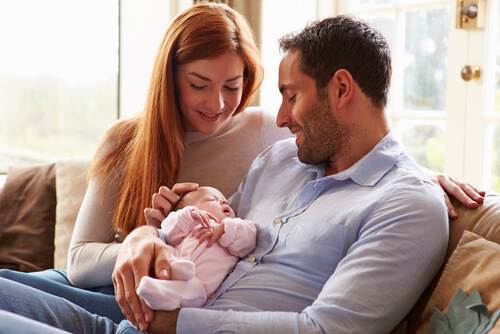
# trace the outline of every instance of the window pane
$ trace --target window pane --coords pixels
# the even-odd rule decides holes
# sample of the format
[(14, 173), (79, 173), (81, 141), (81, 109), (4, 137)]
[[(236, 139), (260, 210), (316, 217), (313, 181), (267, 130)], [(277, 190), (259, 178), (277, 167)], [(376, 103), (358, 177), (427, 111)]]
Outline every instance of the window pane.
[(491, 189), (497, 192), (500, 192), (500, 122), (495, 122), (490, 125), (491, 127), (488, 133), (492, 134), (490, 138), (491, 142), (490, 146), (491, 148), (491, 152), (487, 152), (487, 154), (491, 154)]
[(446, 125), (444, 121), (423, 121), (401, 120), (397, 124), (400, 140), (406, 152), (420, 165), (436, 171), (443, 172), (444, 162), (445, 140), (445, 127)]
[(398, 1), (399, 5), (420, 5), (427, 2), (436, 2), (436, 0), (400, 0)]
[(498, 22), (496, 36), (497, 36), (496, 47), (496, 67), (495, 88), (495, 109), (496, 113), (500, 113), (500, 6), (498, 6), (498, 10), (497, 17)]
[(448, 47), (449, 19), (450, 15), (448, 6), (444, 8), (413, 11), (407, 12), (406, 20), (405, 49), (402, 61), (404, 62), (404, 109), (408, 110), (445, 111)]
[[(315, 21), (317, 18), (316, 6), (311, 5), (311, 1), (297, 0), (288, 0), (285, 7), (283, 1), (262, 1), (262, 32), (263, 30), (261, 51), (265, 74), (264, 81), (260, 89), (260, 96), (264, 106), (268, 110), (273, 113), (277, 113), (281, 104), (281, 96), (278, 90), (278, 72), (279, 66), (282, 56), (279, 51), (278, 40), (286, 34), (301, 30), (309, 22)], [(280, 12), (280, 16), (275, 14)]]
[[(485, 160), (487, 180), (490, 184), (491, 190), (498, 192), (500, 192), (500, 121), (494, 121), (492, 122), (488, 122), (485, 133), (486, 141)], [(494, 84), (494, 108), (489, 108), (488, 112), (493, 111), (493, 118), (499, 119), (500, 113), (500, 5), (497, 5), (496, 30), (495, 61), (494, 65), (495, 65), (496, 74), (491, 84)]]
[(379, 30), (384, 36), (391, 47), (392, 47), (394, 39), (394, 33), (395, 15), (392, 13), (382, 13), (375, 15), (361, 15), (360, 17), (370, 24), (373, 28), (374, 27)]
[(118, 0), (0, 0), (0, 120), (0, 172), (5, 171), (9, 165), (51, 161), (57, 158), (93, 154), (99, 137), (108, 125), (117, 118), (118, 70)]
[(395, 0), (351, 0), (346, 4), (348, 10), (364, 10), (376, 8), (383, 7), (391, 6), (395, 4)]

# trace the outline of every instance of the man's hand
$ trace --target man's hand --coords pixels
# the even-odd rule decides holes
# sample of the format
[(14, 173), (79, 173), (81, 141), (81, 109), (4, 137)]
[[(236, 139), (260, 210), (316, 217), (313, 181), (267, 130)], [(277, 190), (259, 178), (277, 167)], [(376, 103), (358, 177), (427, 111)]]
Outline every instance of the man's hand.
[(169, 334), (176, 334), (176, 328), (177, 320), (180, 309), (172, 311), (155, 311), (155, 315), (154, 320), (150, 323), (148, 332), (154, 334), (158, 334), (162, 333)]
[(157, 229), (150, 226), (143, 226), (136, 229), (130, 233), (124, 241), (118, 255), (112, 277), (115, 290), (115, 297), (125, 317), (142, 331), (146, 331), (149, 325), (148, 323), (153, 320), (154, 313), (145, 302), (136, 292), (137, 287), (142, 277), (150, 275), (150, 271), (154, 268), (154, 275), (160, 279), (168, 279), (170, 268), (170, 251), (167, 245), (158, 237)]
[(422, 167), (424, 171), (431, 180), (433, 182), (442, 188), (444, 192), (445, 200), (448, 210), (450, 218), (457, 218), (458, 214), (452, 205), (449, 196), (455, 197), (462, 204), (469, 208), (475, 208), (484, 201), (485, 191), (480, 190), (472, 185), (457, 178), (451, 175), (448, 175), (432, 171)]

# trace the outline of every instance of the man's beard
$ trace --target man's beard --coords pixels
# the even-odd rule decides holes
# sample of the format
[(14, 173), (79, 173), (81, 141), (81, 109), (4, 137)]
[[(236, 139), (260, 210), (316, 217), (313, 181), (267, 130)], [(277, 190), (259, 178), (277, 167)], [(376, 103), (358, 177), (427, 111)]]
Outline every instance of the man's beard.
[(306, 116), (301, 126), (304, 136), (304, 140), (298, 148), (298, 157), (301, 162), (311, 164), (317, 164), (327, 162), (335, 162), (345, 154), (351, 133), (351, 127), (338, 120), (333, 113), (329, 98), (327, 96), (317, 99), (313, 105), (305, 114)]

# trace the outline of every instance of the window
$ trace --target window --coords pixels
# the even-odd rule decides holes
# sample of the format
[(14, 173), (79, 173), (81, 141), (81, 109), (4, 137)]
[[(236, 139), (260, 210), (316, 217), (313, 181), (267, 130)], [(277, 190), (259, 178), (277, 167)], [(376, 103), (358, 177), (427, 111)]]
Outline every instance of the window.
[[(500, 166), (499, 162), (500, 142), (500, 86), (497, 73), (500, 63), (499, 14), (499, 0), (487, 0), (486, 29), (470, 30), (456, 29), (455, 24), (457, 0), (338, 0), (338, 13), (349, 13), (364, 18), (381, 31), (390, 42), (393, 55), (393, 78), (389, 111), (393, 128), (408, 153), (421, 165), (458, 176), (483, 189), (500, 191)], [(479, 66), (482, 74), (478, 80), (465, 81), (461, 79), (460, 72), (465, 65)]]
[(391, 46), (393, 58), (393, 75), (391, 89), (391, 101), (388, 107), (393, 129), (407, 152), (421, 165), (437, 171), (443, 171), (446, 127), (446, 99), (449, 34), (450, 22), (450, 5), (441, 1), (429, 1), (360, 0), (344, 2), (340, 12), (347, 12), (363, 18), (379, 29), (384, 34)]
[(498, 0), (493, 2), (490, 9), (493, 15), (489, 17), (492, 22), (490, 22), (491, 32), (490, 39), (495, 41), (493, 50), (487, 53), (494, 55), (490, 59), (489, 68), (495, 69), (489, 73), (491, 84), (487, 87), (492, 87), (492, 91), (488, 94), (490, 102), (489, 113), (489, 120), (486, 131), (487, 145), (486, 152), (492, 152), (488, 155), (487, 166), (491, 166), (491, 171), (489, 175), (491, 178), (492, 189), (500, 192), (500, 5)]
[[(118, 117), (118, 104), (122, 116), (140, 111), (143, 105), (157, 46), (171, 19), (179, 12), (192, 4), (192, 0), (150, 0), (140, 3), (130, 0), (0, 0), (0, 137), (0, 174), (11, 164), (51, 161), (59, 157), (93, 154), (99, 137), (108, 125)], [(486, 30), (466, 31), (455, 28), (456, 0), (290, 0), (285, 7), (280, 1), (264, 0), (262, 4), (262, 54), (266, 77), (260, 91), (261, 104), (275, 114), (282, 102), (277, 87), (280, 56), (276, 40), (286, 33), (303, 28), (306, 23), (330, 15), (348, 13), (362, 17), (381, 30), (392, 46), (394, 71), (389, 111), (393, 129), (405, 148), (419, 164), (460, 177), (484, 189), (500, 190), (500, 84), (498, 72), (500, 65), (500, 0), (487, 0)], [(464, 82), (459, 75), (464, 65), (480, 66), (482, 75), (478, 81)], [(118, 103), (118, 42), (119, 2), (121, 15), (120, 68), (120, 95)]]
[(281, 55), (279, 51), (278, 40), (286, 34), (292, 32), (302, 29), (309, 21), (313, 21), (317, 19), (317, 4), (311, 1), (297, 0), (288, 0), (285, 7), (281, 1), (264, 1), (262, 3), (262, 43), (261, 52), (263, 63), (265, 70), (265, 78), (260, 90), (261, 102), (262, 106), (267, 110), (273, 113), (277, 113), (281, 104), (281, 96), (278, 89), (278, 72)]
[(14, 165), (53, 161), (58, 158), (93, 154), (99, 138), (107, 126), (118, 117), (118, 56), (119, 0), (0, 0), (0, 101), (0, 172), (6, 172), (9, 165)]

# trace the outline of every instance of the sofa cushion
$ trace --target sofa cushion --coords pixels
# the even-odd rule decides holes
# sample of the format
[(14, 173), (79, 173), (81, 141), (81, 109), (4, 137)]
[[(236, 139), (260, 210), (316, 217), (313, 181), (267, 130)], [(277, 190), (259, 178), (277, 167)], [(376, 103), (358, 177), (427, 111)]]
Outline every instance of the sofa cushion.
[[(422, 313), (422, 323), (416, 333), (429, 333), (432, 308), (436, 308), (442, 312), (447, 313), (448, 307), (456, 291), (461, 287), (469, 296), (474, 290), (478, 291), (484, 304), (487, 306), (490, 315), (500, 308), (500, 267), (498, 264), (498, 257), (500, 253), (500, 244), (489, 241), (469, 231), (464, 231), (463, 236), (448, 261), (440, 277), (439, 281)], [(496, 324), (496, 328), (500, 328), (500, 323)]]
[(459, 218), (450, 220), (450, 233), (449, 242), (445, 259), (445, 263), (436, 277), (426, 290), (412, 310), (408, 318), (408, 333), (415, 333), (425, 320), (423, 315), (424, 309), (438, 283), (447, 261), (453, 253), (465, 230), (470, 231), (490, 241), (500, 244), (500, 194), (493, 192), (489, 192), (485, 197), (484, 202), (474, 209), (470, 209), (460, 204), (456, 199), (452, 199), (452, 205), (456, 208)]
[(488, 240), (500, 244), (500, 194), (493, 192), (489, 192), (485, 197), (484, 202), (476, 209), (469, 209), (462, 205), (458, 204), (458, 201), (454, 198), (452, 202), (457, 210), (459, 217), (456, 219), (450, 221), (450, 233), (449, 242), (446, 259), (450, 257), (462, 236), (464, 230), (470, 231)]
[(56, 197), (55, 192), (55, 163), (24, 167), (9, 167), (8, 176), (0, 195), (0, 268), (5, 268), (28, 272), (53, 268), (54, 242), (54, 232)]
[(56, 162), (56, 192), (57, 204), (56, 209), (55, 242), (54, 267), (59, 268), (66, 269), (68, 251), (77, 215), (85, 194), (87, 185), (87, 175), (91, 160), (91, 157), (76, 157), (78, 158), (61, 159)]

